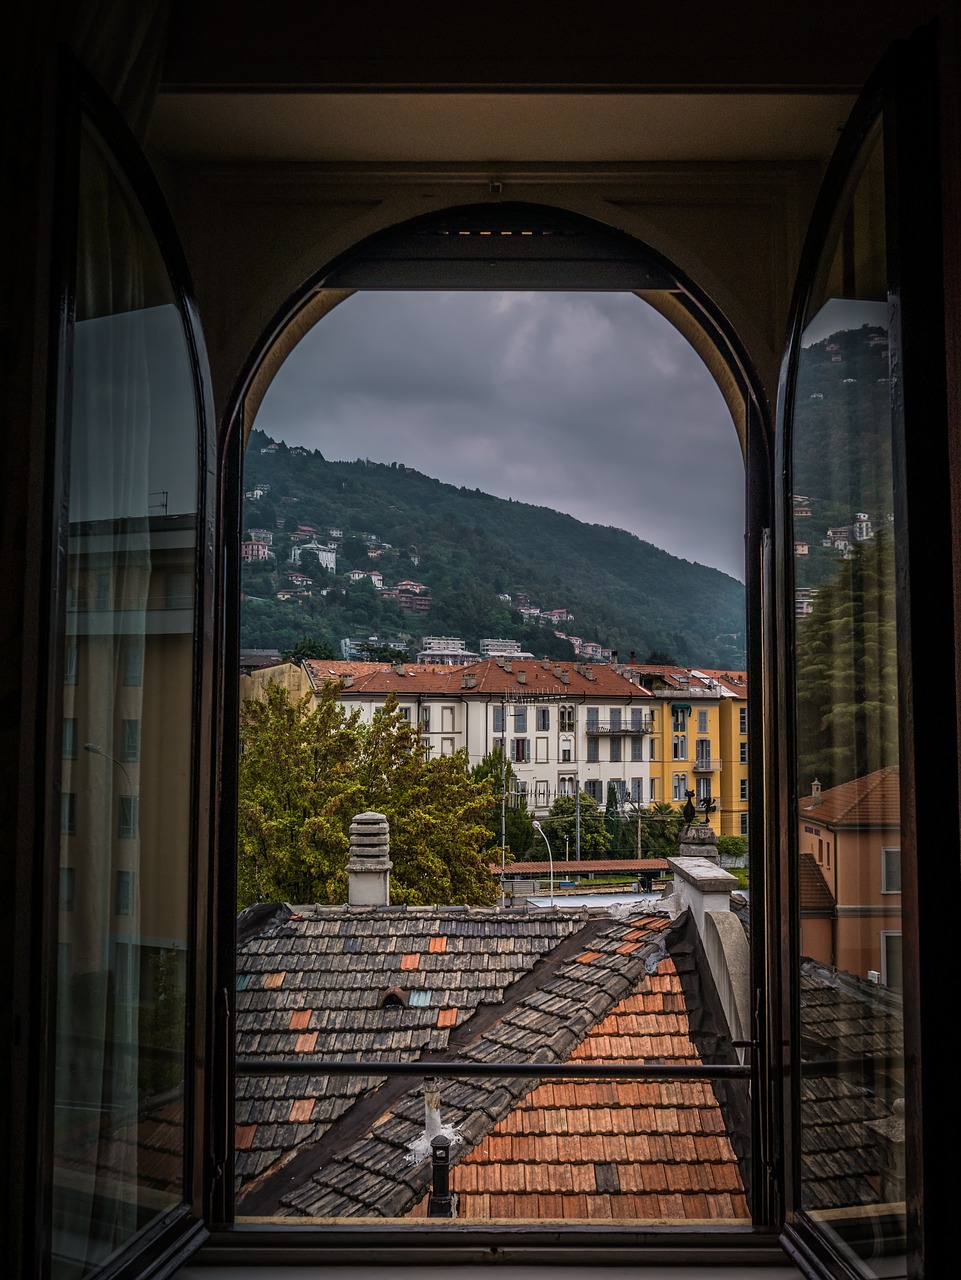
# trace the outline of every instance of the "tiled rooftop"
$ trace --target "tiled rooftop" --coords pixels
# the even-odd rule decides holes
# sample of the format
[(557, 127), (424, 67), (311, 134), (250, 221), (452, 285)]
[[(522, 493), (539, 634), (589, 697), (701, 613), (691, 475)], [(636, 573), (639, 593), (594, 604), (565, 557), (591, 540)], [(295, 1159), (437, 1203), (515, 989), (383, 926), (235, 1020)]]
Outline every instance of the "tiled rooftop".
[(833, 915), (835, 910), (835, 900), (821, 868), (812, 854), (807, 851), (799, 854), (799, 890), (800, 908), (803, 915)]
[(883, 1140), (881, 1130), (901, 1124), (898, 1099), (904, 1098), (903, 1072), (895, 1065), (904, 1059), (902, 998), (897, 992), (813, 961), (801, 963), (801, 1019), (804, 1060), (801, 1073), (801, 1099), (804, 1112), (802, 1158), (805, 1206), (826, 1210), (885, 1201), (884, 1181), (893, 1164), (890, 1146)]
[[(596, 909), (538, 911), (440, 908), (308, 908), (280, 911), (238, 949), (238, 1052), (263, 1057), (309, 1054), (318, 1058), (316, 1075), (240, 1078), (238, 1085), (237, 1172), (240, 1216), (403, 1216), (415, 1210), (430, 1186), (429, 1159), (412, 1159), (409, 1146), (424, 1135), (422, 1079), (362, 1079), (324, 1076), (322, 1060), (364, 1056), (406, 1061), (434, 1057), (482, 1061), (562, 1062), (572, 1058), (698, 1060), (687, 1031), (683, 994), (665, 954), (666, 916), (615, 919)], [(452, 1150), (452, 1186), (466, 1197), (477, 1196), (459, 1215), (497, 1216), (507, 1202), (484, 1197), (537, 1195), (533, 1216), (552, 1216), (743, 1217), (743, 1193), (718, 1103), (709, 1084), (539, 1084), (535, 1078), (441, 1079), (441, 1118), (460, 1135)], [(503, 1137), (519, 1144), (517, 1158), (504, 1159)], [(643, 1138), (654, 1162), (644, 1183)], [(542, 1168), (552, 1170), (552, 1186), (540, 1187)], [(701, 1174), (687, 1167), (708, 1157)]]
[(808, 820), (832, 826), (875, 827), (897, 827), (900, 823), (899, 771), (897, 766), (889, 766), (867, 775), (822, 791), (819, 798), (808, 796), (800, 800), (799, 813)]
[[(464, 1218), (706, 1220), (743, 1219), (750, 1216), (738, 1167), (712, 1085), (706, 1081), (612, 1081), (545, 1081), (522, 1099), (458, 1165), (451, 1181), (459, 1195), (458, 1217)], [(685, 999), (671, 958), (665, 958), (634, 994), (617, 1003), (571, 1054), (571, 1061), (650, 1061), (699, 1063), (700, 1059), (689, 1035)]]

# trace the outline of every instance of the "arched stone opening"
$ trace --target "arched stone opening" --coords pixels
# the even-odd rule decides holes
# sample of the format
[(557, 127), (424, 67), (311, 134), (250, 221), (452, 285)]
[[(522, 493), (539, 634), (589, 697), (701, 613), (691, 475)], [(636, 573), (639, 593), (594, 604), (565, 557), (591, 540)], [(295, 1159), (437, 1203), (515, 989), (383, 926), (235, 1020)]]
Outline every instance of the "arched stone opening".
[(664, 316), (697, 352), (724, 397), (746, 460), (750, 422), (761, 432), (767, 454), (768, 413), (760, 381), (735, 330), (709, 296), (659, 253), (629, 234), (579, 214), (549, 206), (517, 202), (462, 206), (414, 218), (366, 238), (310, 276), (274, 318), (248, 361), (246, 371), (235, 392), (227, 421), (245, 446), (255, 418), (270, 385), (289, 353), (315, 324), (357, 289), (466, 290), (584, 290), (632, 292)]

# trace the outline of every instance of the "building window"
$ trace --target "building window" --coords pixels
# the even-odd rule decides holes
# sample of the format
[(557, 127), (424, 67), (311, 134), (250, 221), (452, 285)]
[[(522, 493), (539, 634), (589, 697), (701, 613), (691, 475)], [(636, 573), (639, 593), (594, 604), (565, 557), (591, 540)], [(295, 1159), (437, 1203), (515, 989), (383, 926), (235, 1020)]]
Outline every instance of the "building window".
[(575, 792), (575, 777), (568, 775), (564, 775), (559, 778), (558, 785), (558, 794), (566, 796), (574, 796)]
[(711, 785), (710, 778), (706, 777), (698, 777), (695, 781), (695, 785), (696, 799), (697, 803), (703, 803), (707, 798), (711, 796)]
[(144, 658), (144, 641), (142, 636), (126, 636), (122, 642), (122, 654), (121, 658), (122, 674), (122, 681), (125, 686), (141, 686), (143, 682)]
[(644, 781), (643, 777), (636, 777), (631, 779), (630, 790), (630, 796), (633, 803), (640, 804), (644, 803)]
[(421, 706), (419, 714), (420, 731), (423, 733), (429, 732), (431, 723), (431, 708), (428, 706)]
[(745, 741), (739, 744), (739, 763), (746, 764), (748, 763), (748, 745)]
[(408, 706), (402, 706), (398, 708), (401, 719), (409, 724), (411, 717), (411, 708)]
[(547, 762), (549, 758), (549, 740), (545, 737), (538, 737), (535, 741), (535, 757), (538, 762)]
[(880, 936), (882, 947), (882, 959), (881, 980), (884, 986), (900, 991), (903, 987), (902, 956), (902, 933), (893, 931), (882, 931)]
[(79, 649), (76, 641), (70, 641), (65, 645), (64, 666), (64, 683), (70, 685), (76, 685), (78, 681), (79, 657)]
[(505, 711), (504, 704), (499, 705), (494, 705), (492, 709), (492, 729), (495, 734), (504, 734)]
[(742, 801), (747, 801), (748, 797), (748, 779), (742, 778), (739, 783), (739, 799)]
[(622, 757), (622, 739), (619, 737), (612, 737), (610, 740), (610, 762), (620, 762)]
[(118, 915), (131, 915), (133, 911), (133, 882), (134, 872), (127, 870), (117, 870), (115, 880), (115, 890), (114, 913)]
[(536, 715), (536, 727), (539, 732), (546, 732), (550, 730), (550, 708), (537, 708)]
[(695, 750), (696, 768), (703, 770), (709, 770), (711, 766), (711, 744), (710, 739), (697, 739), (695, 745)]
[(584, 790), (588, 797), (596, 803), (600, 804), (603, 798), (602, 793), (602, 782), (597, 779), (589, 779), (584, 784)]
[(708, 711), (705, 709), (699, 709), (697, 713), (697, 732), (700, 734), (707, 734), (709, 730), (708, 727)]
[(559, 708), (559, 728), (561, 732), (574, 732), (574, 706), (564, 705)]
[(742, 706), (739, 710), (739, 729), (740, 733), (745, 734), (748, 732), (748, 714), (747, 707)]
[(599, 709), (596, 707), (588, 707), (586, 710), (586, 727), (588, 732), (597, 732), (599, 725)]
[(882, 893), (901, 893), (901, 860), (899, 847), (882, 847)]
[(534, 790), (534, 803), (536, 808), (541, 809), (547, 807), (549, 800), (549, 790), (547, 780), (536, 780)]
[(528, 717), (527, 716), (527, 708), (523, 706), (514, 707), (513, 714), (514, 719), (513, 726), (515, 734), (525, 734), (527, 730)]
[(687, 773), (674, 773), (672, 776), (672, 799), (675, 801), (684, 801), (686, 797), (687, 783)]
[(129, 720), (125, 719), (121, 723), (121, 744), (120, 759), (124, 762), (137, 762), (140, 757), (140, 732), (141, 724), (140, 720), (133, 719)]
[(454, 739), (449, 737), (445, 737), (441, 739), (441, 755), (444, 756), (452, 755), (454, 752)]
[(651, 803), (655, 803), (658, 801), (659, 781), (657, 778), (650, 778), (649, 783), (649, 798)]
[(64, 718), (63, 725), (62, 758), (68, 760), (77, 760), (78, 728), (78, 722), (76, 717)]
[(639, 737), (631, 739), (631, 760), (636, 762), (643, 760), (643, 751), (644, 739)]
[(588, 762), (599, 762), (599, 744), (597, 738), (588, 738), (587, 743), (587, 753), (586, 758)]
[(118, 837), (128, 839), (135, 839), (138, 833), (138, 797), (130, 795), (121, 795), (118, 799)]
[(530, 739), (525, 737), (521, 737), (512, 739), (511, 758), (514, 763), (529, 763), (531, 758), (530, 745)]
[(627, 788), (624, 779), (613, 779), (611, 784), (614, 788), (618, 806), (622, 806), (625, 802), (627, 797)]
[(66, 911), (72, 911), (74, 907), (75, 881), (75, 867), (66, 866), (60, 868), (59, 885), (59, 909)]
[(674, 733), (682, 733), (686, 731), (687, 726), (688, 708), (677, 707), (672, 709), (672, 727)]
[(749, 828), (748, 817), (748, 813), (745, 811), (740, 814), (740, 834), (747, 837)]
[(672, 758), (675, 760), (687, 760), (688, 756), (687, 740), (687, 736), (682, 734), (675, 734), (673, 738), (672, 749)]
[(612, 733), (616, 733), (620, 731), (622, 722), (622, 713), (620, 708), (609, 708), (609, 726)]
[(72, 836), (76, 834), (76, 793), (70, 792), (62, 792), (60, 799), (60, 828), (61, 834)]
[(572, 759), (572, 750), (569, 746), (561, 748), (561, 762), (570, 762)]
[(454, 708), (451, 706), (443, 706), (441, 709), (441, 732), (450, 733), (454, 732)]
[(505, 740), (503, 737), (493, 738), (492, 749), (501, 753), (504, 753), (505, 749)]
[(649, 744), (649, 758), (652, 762), (658, 760), (658, 741), (656, 738), (652, 737)]

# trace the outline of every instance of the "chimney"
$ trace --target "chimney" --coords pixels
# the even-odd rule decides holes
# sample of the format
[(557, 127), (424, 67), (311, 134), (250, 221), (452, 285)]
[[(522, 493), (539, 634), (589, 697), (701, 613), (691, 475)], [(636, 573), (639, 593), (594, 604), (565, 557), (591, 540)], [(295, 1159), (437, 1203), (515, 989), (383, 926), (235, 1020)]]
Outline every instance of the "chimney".
[(566, 670), (562, 670), (560, 673), (560, 677), (561, 681), (564, 685), (568, 685), (570, 681), (570, 673)]
[(517, 682), (520, 684), (526, 684), (526, 670), (519, 669), (516, 674)]
[(636, 665), (636, 652), (632, 650), (629, 655), (629, 665)]
[(401, 676), (405, 676), (405, 667), (403, 663), (395, 663), (391, 668), (393, 673)]
[(808, 808), (813, 808), (818, 807), (822, 802), (821, 796), (822, 788), (820, 781), (814, 778), (811, 785), (811, 796)]
[(352, 906), (389, 906), (390, 898), (389, 887), (392, 864), (389, 858), (389, 826), (385, 815), (373, 812), (366, 812), (355, 816), (350, 828), (350, 851), (347, 865), (348, 877), (348, 903)]
[(611, 656), (611, 665), (616, 665), (618, 661), (618, 651), (613, 649)]

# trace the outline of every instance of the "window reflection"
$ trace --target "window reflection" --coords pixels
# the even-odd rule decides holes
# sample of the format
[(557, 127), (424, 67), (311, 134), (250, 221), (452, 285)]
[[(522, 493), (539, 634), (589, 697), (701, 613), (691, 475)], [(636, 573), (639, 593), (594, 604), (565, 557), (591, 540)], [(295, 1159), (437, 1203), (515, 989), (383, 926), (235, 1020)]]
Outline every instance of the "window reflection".
[(796, 603), (797, 810), (801, 941), (800, 980), (802, 1049), (801, 1160), (802, 1206), (843, 1251), (858, 1256), (870, 1275), (896, 1274), (904, 1233), (904, 1102), (900, 940), (900, 834), (892, 444), (882, 131), (879, 123), (865, 145), (828, 241), (801, 338), (793, 412), (792, 468)]
[(194, 611), (197, 493), (197, 414), (182, 317), (150, 226), (99, 137), (88, 127), (82, 140), (76, 298), (69, 372), (62, 408), (64, 457), (69, 459), (66, 611), (60, 622), (65, 669), (60, 797), (60, 848), (53, 1249), (55, 1277), (80, 1277), (97, 1268), (158, 1215), (184, 1199), (183, 1106)]

